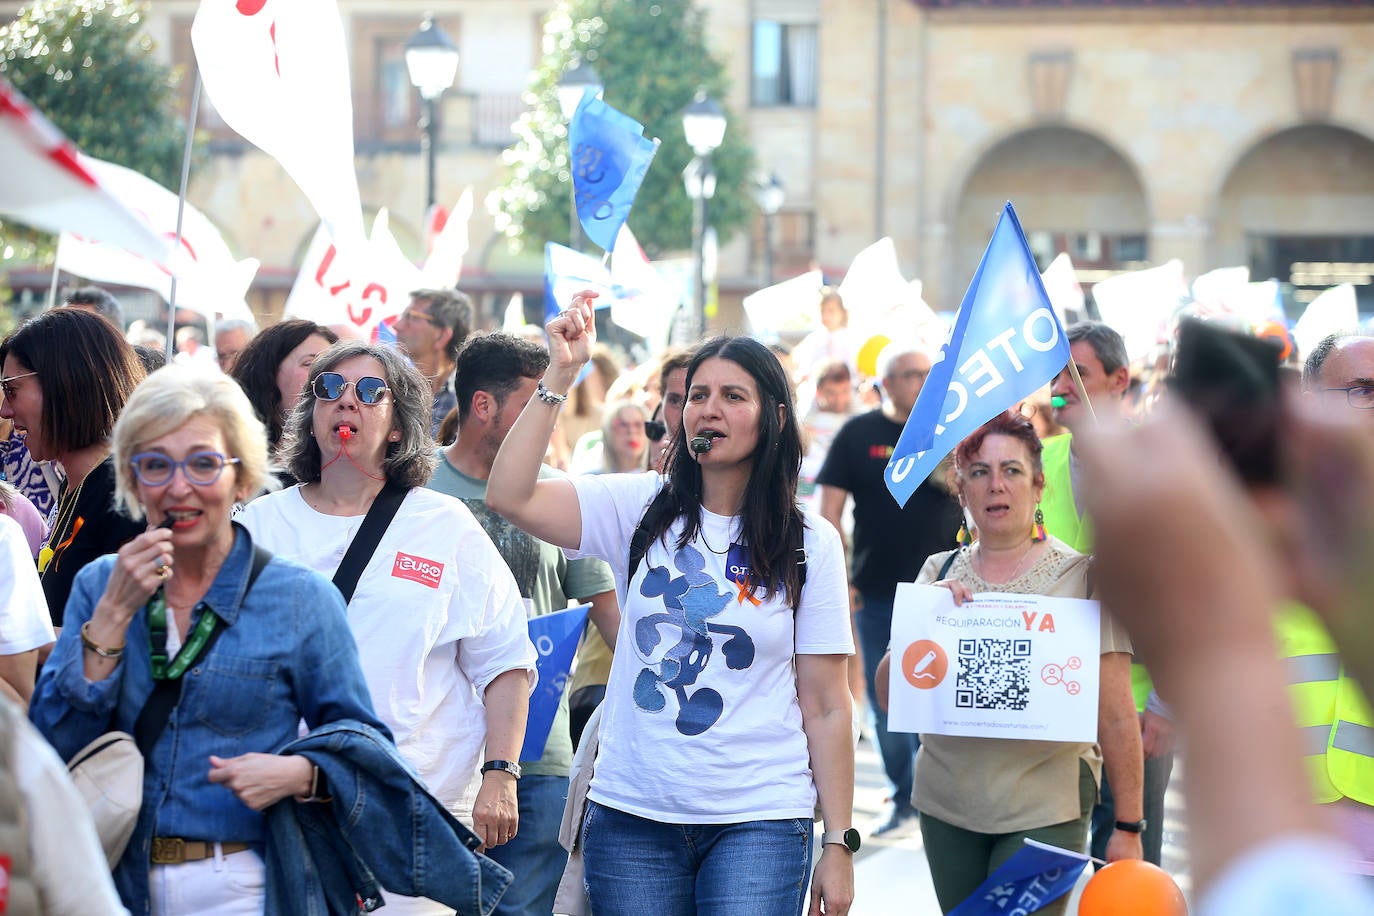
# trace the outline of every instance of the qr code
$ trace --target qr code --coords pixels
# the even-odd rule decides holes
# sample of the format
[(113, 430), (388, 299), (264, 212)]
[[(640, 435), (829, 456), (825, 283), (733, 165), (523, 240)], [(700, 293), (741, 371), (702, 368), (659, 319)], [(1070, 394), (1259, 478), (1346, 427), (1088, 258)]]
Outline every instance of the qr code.
[(1029, 639), (976, 638), (959, 640), (955, 706), (960, 708), (997, 710), (1025, 710), (1029, 701), (1031, 644)]

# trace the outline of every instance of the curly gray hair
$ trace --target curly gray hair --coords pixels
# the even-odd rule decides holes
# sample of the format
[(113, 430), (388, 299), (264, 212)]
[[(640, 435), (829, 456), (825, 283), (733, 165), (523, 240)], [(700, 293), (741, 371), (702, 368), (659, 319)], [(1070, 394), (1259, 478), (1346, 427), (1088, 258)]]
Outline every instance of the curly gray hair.
[(422, 486), (428, 482), (436, 465), (436, 455), (431, 432), (432, 390), (423, 375), (396, 350), (388, 346), (370, 344), (357, 340), (343, 340), (322, 351), (312, 363), (304, 395), (286, 420), (282, 456), (289, 472), (301, 482), (318, 482), (321, 478), (321, 454), (312, 436), (313, 411), (317, 400), (313, 391), (313, 382), (321, 373), (334, 370), (343, 363), (358, 357), (372, 357), (381, 363), (391, 402), (394, 423), (401, 436), (398, 442), (388, 444), (382, 469), (388, 481), (406, 488)]

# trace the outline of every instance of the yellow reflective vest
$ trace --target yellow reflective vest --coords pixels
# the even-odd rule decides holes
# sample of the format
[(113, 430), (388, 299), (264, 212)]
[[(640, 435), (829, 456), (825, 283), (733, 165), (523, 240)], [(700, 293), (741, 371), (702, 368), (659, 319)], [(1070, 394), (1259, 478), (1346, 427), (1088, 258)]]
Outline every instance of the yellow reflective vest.
[(1374, 717), (1360, 687), (1344, 672), (1334, 643), (1312, 610), (1299, 604), (1287, 603), (1274, 618), (1280, 651), (1286, 662), (1290, 694), (1302, 736), (1305, 759), (1313, 784), (1317, 802), (1328, 803), (1347, 797), (1367, 805), (1374, 805)]
[[(1093, 538), (1089, 519), (1080, 513), (1075, 503), (1072, 484), (1070, 458), (1071, 433), (1045, 438), (1043, 442), (1042, 461), (1045, 477), (1045, 487), (1040, 504), (1048, 532), (1082, 553), (1089, 554), (1093, 548)], [(1143, 712), (1153, 683), (1143, 664), (1133, 663), (1131, 668), (1132, 690), (1138, 712)]]

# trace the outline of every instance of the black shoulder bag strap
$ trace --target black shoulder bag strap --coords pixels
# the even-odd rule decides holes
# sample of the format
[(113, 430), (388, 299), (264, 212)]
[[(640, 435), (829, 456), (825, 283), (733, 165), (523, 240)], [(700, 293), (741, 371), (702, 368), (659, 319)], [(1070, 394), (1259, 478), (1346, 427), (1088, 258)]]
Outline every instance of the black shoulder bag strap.
[(949, 556), (943, 565), (937, 577), (937, 581), (945, 579), (962, 548), (956, 548)]
[[(134, 725), (134, 738), (140, 753), (146, 758), (150, 755), (180, 698), (182, 681), (179, 677), (154, 681), (154, 686)], [(252, 562), (245, 590), (245, 598), (261, 573), (272, 558), (272, 554), (258, 545), (254, 545)], [(223, 630), (224, 626), (216, 626), (211, 632), (198, 655), (198, 659), (206, 656)], [(201, 613), (213, 613), (207, 609)]]
[(333, 582), (343, 597), (346, 604), (350, 602), (362, 573), (373, 555), (383, 535), (396, 514), (408, 490), (388, 480), (374, 500), (333, 577)]

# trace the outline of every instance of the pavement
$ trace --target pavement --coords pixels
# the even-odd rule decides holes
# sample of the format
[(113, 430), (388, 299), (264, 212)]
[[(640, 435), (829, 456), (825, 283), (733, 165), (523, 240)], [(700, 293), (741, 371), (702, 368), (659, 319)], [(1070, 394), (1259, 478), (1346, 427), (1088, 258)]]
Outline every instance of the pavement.
[[(864, 836), (862, 847), (856, 855), (856, 899), (851, 911), (852, 916), (937, 916), (941, 914), (930, 877), (919, 826), (914, 822), (880, 838), (870, 837), (868, 833), (878, 822), (881, 810), (885, 807), (888, 791), (874, 744), (866, 738), (860, 741), (856, 754), (855, 824)], [(1181, 763), (1176, 759), (1172, 780), (1166, 799), (1165, 835), (1162, 864), (1188, 897), (1191, 889), (1185, 847), (1186, 838), (1182, 818), (1184, 799), (1180, 783)], [(1068, 915), (1076, 916), (1078, 896), (1092, 873), (1089, 868), (1081, 879), (1071, 898)]]

